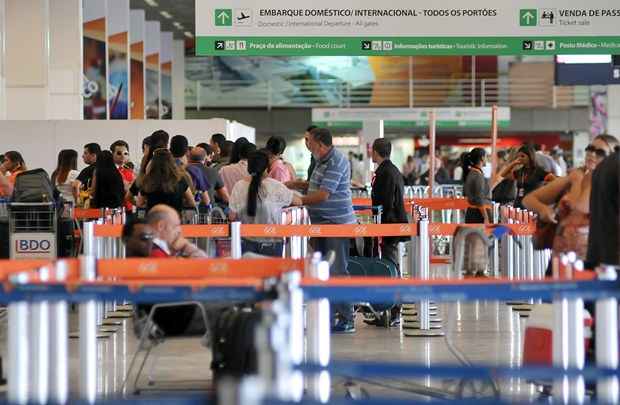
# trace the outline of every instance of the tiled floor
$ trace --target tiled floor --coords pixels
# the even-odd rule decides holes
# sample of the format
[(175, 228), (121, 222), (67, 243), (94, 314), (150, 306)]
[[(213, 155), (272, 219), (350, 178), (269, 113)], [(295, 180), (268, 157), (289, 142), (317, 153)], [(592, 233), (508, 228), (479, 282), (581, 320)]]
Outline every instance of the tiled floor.
[[(334, 335), (332, 342), (332, 359), (415, 362), (429, 365), (450, 363), (460, 364), (457, 357), (475, 363), (517, 366), (520, 362), (520, 345), (521, 335), (510, 307), (502, 303), (492, 302), (476, 302), (472, 303), (444, 304), (440, 306), (443, 330), (453, 343), (458, 353), (450, 351), (445, 337), (421, 338), (404, 337), (399, 328), (388, 329), (365, 325), (358, 316), (357, 333), (350, 335)], [(153, 373), (158, 388), (174, 387), (186, 393), (193, 389), (205, 391), (211, 389), (210, 352), (202, 346), (199, 339), (171, 340), (156, 348), (157, 360)], [(102, 396), (115, 397), (122, 393), (122, 383), (137, 343), (131, 327), (131, 320), (127, 320), (118, 328), (117, 332), (98, 340), (98, 354), (101, 372), (98, 377), (98, 390)], [(371, 397), (382, 396), (414, 398), (436, 397), (440, 396), (455, 397), (457, 390), (458, 380), (409, 380), (402, 378), (397, 380), (354, 381), (354, 387), (367, 392)], [(518, 380), (498, 381), (502, 397), (533, 397), (533, 387)], [(73, 338), (70, 342), (70, 387), (72, 394), (77, 394), (79, 381), (78, 340)], [(333, 381), (333, 396), (345, 395), (344, 379), (336, 377)], [(4, 323), (2, 341), (2, 357), (6, 355), (6, 325)], [(71, 316), (71, 329), (77, 328), (77, 316)], [(146, 378), (142, 378), (140, 385), (146, 386)], [(426, 396), (409, 392), (427, 392)], [(483, 396), (492, 395), (487, 389)], [(149, 361), (146, 371), (153, 361)]]

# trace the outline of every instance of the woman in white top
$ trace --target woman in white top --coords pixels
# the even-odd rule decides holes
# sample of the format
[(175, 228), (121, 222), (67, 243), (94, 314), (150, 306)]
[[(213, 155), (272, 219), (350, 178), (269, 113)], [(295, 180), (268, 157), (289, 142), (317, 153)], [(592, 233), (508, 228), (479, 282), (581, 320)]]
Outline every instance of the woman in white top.
[(77, 170), (77, 163), (78, 155), (77, 151), (70, 149), (60, 150), (58, 157), (58, 162), (57, 167), (52, 174), (51, 180), (60, 193), (64, 201), (71, 202), (74, 206), (77, 199), (80, 183), (77, 179), (79, 173)]
[[(301, 198), (277, 180), (268, 177), (269, 171), (269, 158), (265, 152), (259, 151), (251, 154), (248, 159), (248, 171), (251, 177), (242, 179), (235, 184), (230, 197), (229, 206), (231, 210), (231, 220), (236, 220), (248, 224), (281, 224), (282, 208), (292, 205), (301, 205)], [(282, 242), (278, 239), (268, 238), (242, 239), (242, 252), (251, 252), (269, 256), (282, 256)]]

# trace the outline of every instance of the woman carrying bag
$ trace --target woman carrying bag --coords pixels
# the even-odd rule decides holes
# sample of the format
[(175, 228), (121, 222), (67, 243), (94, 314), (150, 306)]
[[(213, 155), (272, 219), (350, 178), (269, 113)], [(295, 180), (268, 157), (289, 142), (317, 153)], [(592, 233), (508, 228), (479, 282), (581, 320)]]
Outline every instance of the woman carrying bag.
[[(574, 251), (581, 260), (586, 259), (589, 232), (590, 198), (592, 183), (592, 172), (614, 149), (619, 144), (617, 139), (610, 135), (599, 135), (593, 139), (592, 143), (586, 147), (586, 159), (583, 167), (572, 170), (568, 176), (560, 177), (533, 192), (525, 197), (523, 203), (525, 207), (538, 213), (539, 223), (546, 224), (547, 229), (545, 240), (539, 240), (537, 244), (540, 249), (552, 247), (554, 255)], [(539, 231), (539, 239), (543, 239), (543, 234)]]

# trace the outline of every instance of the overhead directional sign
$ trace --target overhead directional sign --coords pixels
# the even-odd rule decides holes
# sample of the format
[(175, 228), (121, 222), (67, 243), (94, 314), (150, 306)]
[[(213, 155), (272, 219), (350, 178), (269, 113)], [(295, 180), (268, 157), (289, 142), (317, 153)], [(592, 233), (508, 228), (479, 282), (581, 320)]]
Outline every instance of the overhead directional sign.
[[(409, 0), (392, 0), (384, 3), (371, 0), (315, 0), (311, 2), (291, 2), (287, 0), (264, 0), (260, 2), (245, 0), (197, 0), (196, 5), (197, 55), (295, 56), (322, 55), (491, 55), (620, 54), (620, 0), (530, 0), (508, 1), (486, 0), (439, 0), (432, 2), (416, 2)], [(227, 41), (236, 46), (219, 46)], [(535, 43), (546, 44), (536, 48)]]
[[(344, 109), (314, 108), (312, 112), (312, 120), (315, 125), (333, 128), (341, 127), (352, 128), (361, 128), (364, 121), (383, 120), (386, 127), (397, 128), (405, 128), (428, 127), (430, 108), (348, 108)], [(492, 120), (491, 107), (463, 107), (461, 108), (436, 108), (436, 125), (440, 128), (490, 128)], [(511, 116), (509, 107), (499, 107), (498, 112), (498, 126), (505, 127), (510, 125)]]

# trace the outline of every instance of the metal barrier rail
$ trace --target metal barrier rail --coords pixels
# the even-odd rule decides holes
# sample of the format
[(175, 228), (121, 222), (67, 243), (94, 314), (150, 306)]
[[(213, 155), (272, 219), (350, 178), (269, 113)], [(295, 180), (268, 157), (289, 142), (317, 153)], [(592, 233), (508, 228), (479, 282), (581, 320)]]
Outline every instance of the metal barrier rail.
[(370, 87), (366, 81), (345, 81), (334, 79), (304, 80), (287, 80), (287, 86), (296, 89), (292, 94), (287, 90), (286, 94), (278, 92), (278, 85), (269, 80), (260, 81), (236, 80), (216, 80), (194, 81), (188, 83), (187, 106), (198, 110), (212, 106), (259, 107), (271, 108), (276, 107), (368, 107), (370, 98), (376, 101), (370, 106), (379, 107), (481, 106), (489, 106), (495, 104), (503, 106), (562, 108), (577, 106), (583, 107), (589, 105), (589, 94), (586, 86), (554, 86), (553, 81), (500, 78), (488, 79), (447, 79), (375, 80)]
[[(605, 348), (596, 356), (602, 361), (609, 361), (609, 351), (617, 348), (618, 341), (617, 330), (617, 299), (620, 295), (620, 285), (607, 274), (601, 273), (599, 281), (582, 281), (568, 280), (557, 282), (503, 282), (496, 280), (442, 281), (417, 281), (373, 278), (329, 279), (329, 267), (315, 254), (307, 272), (316, 278), (302, 280), (292, 275), (284, 274), (274, 297), (282, 303), (273, 307), (276, 312), (263, 323), (258, 344), (268, 358), (260, 364), (272, 364), (267, 369), (261, 368), (261, 377), (268, 388), (268, 392), (284, 400), (299, 399), (303, 392), (303, 385), (299, 383), (301, 375), (294, 370), (303, 360), (303, 299), (308, 300), (308, 362), (324, 367), (329, 365), (329, 300), (350, 301), (361, 299), (391, 302), (403, 300), (430, 299), (434, 298), (446, 301), (472, 299), (552, 298), (559, 303), (587, 299), (597, 299), (597, 314), (611, 321), (610, 328), (597, 328), (597, 340)], [(12, 300), (9, 306), (9, 361), (11, 374), (9, 380), (9, 398), (20, 404), (28, 397), (30, 383), (22, 378), (27, 375), (23, 368), (32, 367), (38, 370), (42, 364), (54, 364), (54, 372), (63, 367), (66, 376), (66, 339), (63, 358), (50, 362), (50, 354), (44, 347), (61, 345), (66, 332), (66, 317), (58, 321), (59, 330), (51, 334), (44, 327), (53, 323), (45, 315), (44, 305), (61, 305), (65, 301), (77, 301), (85, 305), (101, 300), (130, 299), (134, 301), (261, 299), (261, 278), (240, 281), (239, 277), (186, 280), (182, 279), (170, 280), (156, 278), (165, 275), (161, 272), (151, 278), (132, 281), (96, 281), (91, 278), (97, 267), (94, 258), (83, 257), (80, 261), (82, 280), (78, 282), (64, 282), (65, 272), (60, 271), (66, 264), (65, 260), (57, 262), (56, 272), (47, 279), (42, 277), (41, 283), (24, 284), (29, 280), (14, 278), (12, 290), (4, 298)], [(85, 307), (81, 317), (80, 355), (82, 379), (81, 390), (83, 398), (90, 402), (95, 400), (91, 378), (96, 377), (96, 360), (93, 356), (94, 340), (95, 314), (94, 307)], [(321, 371), (316, 379), (308, 375), (309, 393), (315, 398), (325, 400), (328, 378)], [(48, 392), (43, 381), (48, 378), (46, 369), (40, 372), (41, 378), (32, 382), (37, 399), (46, 401)], [(41, 350), (32, 353), (32, 363), (28, 362), (28, 353), (22, 349), (29, 336), (40, 343)], [(559, 345), (564, 354), (579, 347), (579, 339)], [(38, 321), (38, 333), (27, 334), (29, 314)], [(113, 279), (124, 275), (127, 269), (119, 269), (120, 274), (114, 274), (112, 261), (106, 261), (110, 268), (108, 275)], [(162, 258), (160, 267), (169, 269), (179, 263)], [(583, 324), (575, 323), (572, 332), (583, 335)], [(565, 304), (562, 319), (576, 314)], [(229, 260), (227, 264), (247, 267), (247, 262)], [(574, 367), (583, 370), (583, 364), (562, 364), (563, 368)], [(611, 377), (606, 376), (599, 382), (603, 388), (608, 383)], [(303, 261), (289, 261), (287, 267), (295, 267)], [(146, 259), (146, 268), (152, 268), (154, 260)], [(555, 375), (556, 378), (569, 379), (573, 375)], [(66, 394), (66, 381), (59, 388)], [(604, 366), (617, 369), (617, 363)], [(58, 315), (62, 312), (57, 307), (53, 314)], [(208, 267), (204, 274), (211, 274)], [(578, 305), (573, 308), (578, 314)]]

